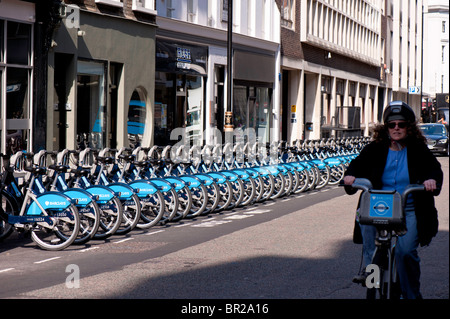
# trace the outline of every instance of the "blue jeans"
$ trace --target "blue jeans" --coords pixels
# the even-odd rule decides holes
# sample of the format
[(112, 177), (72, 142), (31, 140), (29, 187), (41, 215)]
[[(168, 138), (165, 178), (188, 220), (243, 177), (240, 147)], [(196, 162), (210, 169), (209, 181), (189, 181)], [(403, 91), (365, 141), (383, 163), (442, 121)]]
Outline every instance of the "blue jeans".
[[(406, 234), (398, 237), (398, 239), (395, 251), (396, 265), (403, 297), (406, 299), (412, 299), (421, 298), (420, 291), (420, 259), (418, 255), (417, 248), (419, 244), (417, 229), (417, 223), (414, 209), (406, 209), (405, 213), (407, 230)], [(363, 239), (363, 255), (364, 265), (366, 266), (370, 264), (375, 250), (375, 244), (376, 230), (374, 226), (364, 225), (360, 225)]]

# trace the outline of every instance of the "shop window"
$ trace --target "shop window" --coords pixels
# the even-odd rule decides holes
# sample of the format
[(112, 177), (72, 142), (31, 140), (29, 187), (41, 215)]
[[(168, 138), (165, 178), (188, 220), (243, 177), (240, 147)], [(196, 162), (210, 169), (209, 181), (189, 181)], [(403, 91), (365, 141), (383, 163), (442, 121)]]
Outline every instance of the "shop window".
[(142, 141), (145, 130), (146, 108), (146, 104), (144, 100), (140, 96), (136, 89), (133, 93), (129, 103), (128, 115), (127, 124), (127, 128), (129, 144), (133, 147), (140, 146)]
[(105, 88), (104, 81), (104, 65), (101, 63), (78, 61), (77, 89), (77, 139), (78, 147), (82, 149), (88, 147), (98, 149), (105, 147), (106, 125), (105, 102), (104, 92)]
[(9, 54), (7, 56), (7, 63), (12, 64), (28, 65), (30, 61), (31, 35), (31, 25), (27, 24), (20, 23), (8, 21), (7, 26), (7, 49)]

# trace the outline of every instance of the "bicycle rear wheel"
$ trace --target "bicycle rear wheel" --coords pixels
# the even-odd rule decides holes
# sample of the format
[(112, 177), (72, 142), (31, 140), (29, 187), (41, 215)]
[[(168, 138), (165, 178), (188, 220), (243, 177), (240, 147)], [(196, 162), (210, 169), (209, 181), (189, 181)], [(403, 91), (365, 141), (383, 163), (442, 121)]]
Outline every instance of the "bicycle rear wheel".
[(94, 239), (105, 239), (115, 234), (119, 228), (122, 222), (123, 218), (123, 207), (120, 201), (117, 197), (113, 197), (112, 199), (105, 203), (98, 204), (101, 211), (100, 226), (97, 232), (94, 236)]
[(80, 216), (76, 206), (72, 204), (63, 210), (59, 209), (49, 208), (45, 209), (45, 214), (50, 217), (51, 217), (52, 223), (44, 222), (35, 222), (31, 230), (31, 235), (32, 239), (37, 245), (43, 249), (53, 251), (65, 249), (74, 242), (78, 235), (80, 227)]
[(121, 200), (123, 208), (123, 219), (119, 229), (114, 233), (120, 235), (126, 234), (135, 228), (139, 221), (141, 216), (141, 204), (137, 195), (133, 194), (129, 199), (125, 200)]
[(137, 224), (137, 228), (142, 229), (146, 229), (151, 227), (157, 224), (162, 218), (164, 214), (165, 208), (165, 203), (164, 198), (161, 192), (157, 191), (156, 193), (150, 194), (145, 197), (140, 199), (142, 204), (141, 209), (141, 221)]

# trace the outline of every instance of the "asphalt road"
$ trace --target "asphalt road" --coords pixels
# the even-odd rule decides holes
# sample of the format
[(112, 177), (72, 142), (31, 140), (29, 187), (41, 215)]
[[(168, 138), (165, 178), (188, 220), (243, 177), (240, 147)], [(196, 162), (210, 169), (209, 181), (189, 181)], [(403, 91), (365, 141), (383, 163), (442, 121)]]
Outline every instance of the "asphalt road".
[[(352, 243), (354, 213), (358, 196), (345, 196), (343, 188), (329, 187), (318, 192), (310, 192), (236, 210), (176, 223), (163, 227), (159, 226), (146, 231), (134, 231), (126, 236), (116, 236), (107, 241), (94, 241), (82, 246), (73, 246), (61, 252), (48, 252), (37, 248), (32, 241), (15, 236), (0, 245), (0, 298), (35, 298), (170, 299), (254, 299), (259, 300), (282, 299), (363, 299), (365, 295), (363, 288), (351, 282), (352, 277), (358, 272), (362, 247)], [(422, 294), (425, 299), (449, 299), (449, 242), (448, 157), (440, 157), (445, 176), (445, 183), (441, 195), (435, 199), (440, 221), (439, 233), (430, 246), (419, 248), (422, 268)]]

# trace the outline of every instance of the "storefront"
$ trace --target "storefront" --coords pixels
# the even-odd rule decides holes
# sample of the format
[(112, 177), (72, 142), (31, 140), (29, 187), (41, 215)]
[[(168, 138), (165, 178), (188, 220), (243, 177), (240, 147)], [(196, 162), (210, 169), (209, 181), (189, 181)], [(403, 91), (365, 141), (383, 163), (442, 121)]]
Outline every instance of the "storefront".
[(100, 149), (105, 147), (118, 148), (124, 146), (151, 145), (153, 136), (154, 95), (154, 63), (148, 62), (155, 60), (155, 23), (142, 23), (136, 20), (90, 12), (72, 5), (66, 10), (72, 13), (64, 18), (54, 37), (54, 46), (49, 55), (49, 105), (53, 105), (53, 109), (48, 111), (47, 132), (47, 149), (82, 149), (86, 147)]
[(233, 97), (233, 120), (234, 128), (244, 130), (248, 128), (252, 130), (260, 142), (265, 143), (270, 141), (274, 126), (272, 113), (274, 80), (275, 78), (275, 56), (268, 54), (260, 54), (236, 50), (234, 54)]
[(0, 1), (0, 130), (1, 134), (0, 145), (0, 152), (10, 154), (23, 149), (28, 150), (32, 148), (32, 142), (33, 98), (33, 58), (35, 10), (35, 4), (21, 1)]
[(179, 139), (178, 135), (183, 129), (190, 144), (201, 145), (203, 140), (203, 135), (205, 115), (205, 88), (208, 50), (206, 46), (194, 45), (176, 41), (157, 39), (156, 44), (155, 102), (154, 144), (162, 146), (174, 144)]

